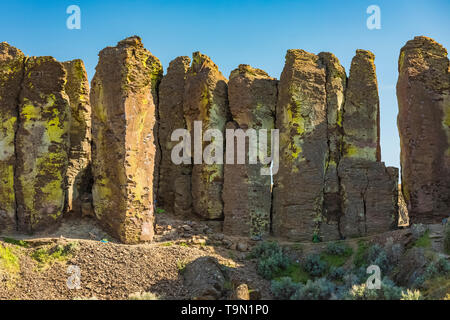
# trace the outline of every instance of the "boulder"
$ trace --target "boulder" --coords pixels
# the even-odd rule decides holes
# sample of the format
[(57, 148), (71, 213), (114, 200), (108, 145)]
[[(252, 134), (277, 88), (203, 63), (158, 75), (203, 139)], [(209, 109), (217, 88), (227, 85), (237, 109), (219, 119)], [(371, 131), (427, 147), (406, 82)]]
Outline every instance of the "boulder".
[(55, 227), (62, 216), (65, 208), (66, 188), (66, 175), (68, 166), (70, 125), (70, 110), (69, 99), (64, 90), (66, 79), (66, 72), (64, 66), (51, 57), (31, 57), (26, 60), (24, 78), (20, 95), (18, 125), (15, 141), (17, 162), (15, 175), (16, 183), (15, 189), (16, 195), (18, 228), (20, 231), (31, 232)]
[(80, 213), (83, 205), (87, 207), (91, 203), (83, 204), (82, 198), (90, 194), (91, 182), (91, 173), (90, 169), (91, 155), (91, 110), (89, 98), (89, 83), (84, 64), (82, 60), (77, 59), (63, 63), (67, 74), (67, 81), (65, 87), (65, 91), (69, 98), (71, 115), (70, 132), (70, 139), (69, 162), (67, 172), (67, 210)]
[(276, 116), (276, 126), (279, 130), (280, 142), (280, 165), (278, 173), (274, 177), (273, 200), (273, 232), (275, 236), (287, 237), (293, 240), (311, 240), (319, 231), (320, 222), (322, 217), (323, 193), (325, 166), (328, 156), (327, 133), (327, 114), (326, 73), (318, 56), (302, 50), (288, 50), (285, 64), (278, 87), (278, 98)]
[[(249, 133), (248, 129), (252, 129), (257, 139), (252, 147), (257, 150), (258, 146), (257, 142), (267, 144), (268, 155), (259, 154), (258, 164), (249, 164), (249, 154), (248, 149), (250, 145), (246, 138), (245, 157), (245, 164), (237, 164), (237, 145), (240, 139), (233, 138), (234, 144), (234, 164), (225, 164), (224, 183), (222, 198), (224, 203), (224, 232), (231, 235), (254, 237), (261, 237), (268, 234), (270, 230), (271, 194), (271, 176), (261, 174), (261, 168), (270, 171), (270, 165), (261, 164), (262, 157), (270, 156), (271, 146), (271, 129), (274, 129), (274, 116), (277, 99), (277, 80), (268, 76), (266, 72), (246, 65), (241, 65), (231, 73), (228, 88), (229, 105), (233, 121), (227, 124), (227, 129), (241, 129), (245, 135)], [(259, 129), (267, 130), (267, 141), (259, 141)], [(227, 140), (227, 151), (229, 141)]]
[[(201, 128), (204, 135), (207, 129), (215, 129), (224, 134), (225, 126), (229, 116), (227, 89), (227, 80), (208, 56), (195, 51), (186, 79), (183, 103), (184, 114), (187, 126), (192, 138), (192, 143), (194, 150), (193, 155), (197, 154), (201, 155), (206, 146), (212, 145), (212, 142), (194, 141), (194, 121), (201, 121)], [(206, 219), (219, 219), (223, 217), (223, 204), (222, 199), (223, 177), (223, 165), (216, 162), (209, 164), (205, 163), (204, 159), (197, 161), (194, 160), (191, 182), (193, 209), (196, 214)], [(214, 143), (220, 145), (220, 140)], [(196, 147), (198, 152), (194, 152)]]
[(450, 84), (449, 61), (446, 48), (430, 38), (421, 36), (409, 41), (401, 50), (398, 64), (399, 76), (397, 84), (397, 94), (399, 110), (398, 117), (398, 125), (401, 147), (402, 192), (408, 209), (411, 223), (438, 223), (449, 214), (450, 210)]
[(25, 56), (21, 51), (11, 46), (3, 41), (0, 45), (0, 232), (10, 232), (16, 230), (16, 208), (15, 185), (14, 175), (16, 164), (15, 135), (18, 125), (18, 106), (19, 96), (24, 74), (24, 66)]
[(215, 258), (207, 256), (201, 257), (187, 264), (183, 272), (184, 284), (189, 290), (190, 294), (190, 299), (195, 300), (217, 300), (221, 298), (225, 292), (225, 276), (222, 271), (219, 264)]
[(161, 160), (159, 174), (159, 179), (157, 205), (179, 216), (189, 215), (191, 207), (191, 201), (190, 178), (192, 169), (192, 165), (180, 164), (174, 164), (171, 158), (172, 149), (178, 142), (171, 141), (171, 135), (177, 129), (186, 129), (186, 123), (184, 118), (183, 105), (183, 99), (186, 75), (189, 68), (190, 61), (190, 57), (181, 56), (171, 61), (166, 74), (163, 78), (159, 87), (159, 135), (161, 150)]
[(115, 47), (107, 47), (100, 52), (96, 73), (92, 81), (91, 95), (92, 117), (92, 131), (93, 147), (92, 151), (94, 184), (93, 189), (93, 198), (95, 213), (101, 224), (122, 241), (126, 243), (135, 243), (152, 240), (154, 232), (154, 196), (156, 183), (158, 158), (156, 113), (158, 104), (157, 91), (162, 74), (162, 67), (160, 61), (144, 48), (140, 38), (136, 36), (120, 41)]

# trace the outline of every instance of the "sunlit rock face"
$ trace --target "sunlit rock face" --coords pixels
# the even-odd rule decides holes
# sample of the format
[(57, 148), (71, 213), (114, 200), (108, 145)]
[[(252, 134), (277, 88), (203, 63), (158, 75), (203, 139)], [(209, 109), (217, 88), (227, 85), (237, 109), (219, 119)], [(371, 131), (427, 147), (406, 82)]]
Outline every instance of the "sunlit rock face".
[(436, 223), (449, 216), (450, 208), (450, 85), (449, 62), (446, 49), (431, 38), (421, 36), (409, 41), (401, 50), (398, 64), (399, 76), (397, 84), (397, 95), (399, 108), (398, 119), (398, 125), (401, 147), (401, 161), (402, 191), (410, 215), (411, 223)]
[(123, 242), (132, 243), (152, 240), (154, 232), (154, 194), (156, 190), (157, 169), (158, 157), (156, 116), (157, 112), (157, 89), (162, 76), (162, 67), (160, 61), (144, 48), (140, 37), (131, 37), (119, 42), (116, 47), (108, 47), (101, 51), (91, 90), (93, 155), (93, 174), (94, 178), (93, 195), (95, 214), (102, 224)]

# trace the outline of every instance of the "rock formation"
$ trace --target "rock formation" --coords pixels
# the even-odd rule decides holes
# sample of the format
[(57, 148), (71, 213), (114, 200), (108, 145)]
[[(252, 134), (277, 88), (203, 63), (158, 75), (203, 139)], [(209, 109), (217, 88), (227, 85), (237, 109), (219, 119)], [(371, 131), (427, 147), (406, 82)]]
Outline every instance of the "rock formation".
[(95, 214), (102, 224), (123, 242), (128, 243), (151, 240), (153, 236), (155, 179), (157, 175), (157, 126), (156, 122), (157, 106), (157, 90), (162, 74), (162, 67), (160, 61), (144, 48), (140, 38), (135, 36), (121, 41), (114, 47), (107, 47), (100, 52), (99, 59), (91, 90), (93, 155), (93, 174), (94, 178), (93, 195)]
[[(249, 143), (246, 144), (245, 164), (234, 163), (225, 165), (223, 194), (224, 208), (224, 232), (229, 234), (254, 237), (259, 238), (270, 231), (271, 195), (271, 175), (262, 175), (261, 170), (264, 166), (267, 170), (271, 166), (260, 163), (263, 156), (270, 156), (270, 130), (274, 128), (274, 117), (277, 99), (277, 80), (268, 76), (266, 72), (246, 65), (240, 65), (237, 69), (231, 72), (228, 88), (229, 105), (233, 121), (226, 126), (232, 129), (241, 129), (248, 134), (247, 129), (253, 129), (256, 139), (253, 148), (257, 149), (256, 141), (267, 145), (268, 155), (259, 155), (259, 160), (257, 164), (250, 164), (248, 154)], [(257, 138), (260, 129), (267, 129), (267, 142)], [(240, 139), (233, 139), (235, 147), (235, 159), (237, 156), (237, 150), (236, 145)], [(227, 135), (227, 148), (229, 141)]]
[(18, 111), (18, 102), (24, 71), (24, 64), (25, 56), (21, 51), (4, 42), (0, 44), (0, 232), (9, 232), (16, 229), (16, 209), (15, 186), (15, 181), (14, 177), (15, 173), (16, 156), (15, 145), (15, 133), (17, 129)]
[(31, 232), (55, 226), (57, 221), (62, 217), (65, 205), (65, 185), (68, 162), (70, 115), (69, 99), (64, 90), (66, 78), (66, 73), (63, 65), (51, 57), (31, 57), (26, 60), (18, 112), (18, 126), (15, 139), (15, 147), (17, 160), (15, 174), (16, 184), (15, 188), (16, 196), (18, 226), (19, 230)]
[(91, 206), (90, 196), (91, 178), (90, 166), (91, 158), (91, 110), (89, 98), (89, 84), (87, 75), (84, 64), (82, 60), (77, 59), (63, 63), (67, 73), (67, 82), (65, 86), (65, 91), (69, 97), (71, 114), (70, 133), (70, 140), (69, 163), (67, 171), (67, 211), (82, 212), (82, 205)]
[(429, 38), (421, 36), (407, 42), (401, 50), (398, 64), (399, 76), (397, 84), (397, 95), (399, 108), (398, 119), (398, 125), (401, 146), (402, 192), (408, 208), (411, 223), (437, 223), (450, 214), (450, 83), (449, 62), (446, 49), (440, 44)]
[(174, 164), (171, 158), (172, 149), (178, 142), (171, 141), (171, 135), (177, 129), (186, 129), (186, 123), (184, 117), (183, 106), (184, 86), (186, 77), (190, 62), (190, 58), (182, 56), (171, 61), (166, 74), (163, 78), (159, 87), (159, 135), (161, 150), (161, 161), (159, 173), (159, 180), (157, 205), (180, 216), (189, 216), (192, 207), (190, 181), (192, 166), (188, 164)]
[(342, 237), (357, 237), (389, 230), (395, 226), (398, 220), (397, 206), (398, 194), (398, 169), (385, 167), (381, 160), (379, 129), (379, 102), (377, 81), (373, 54), (369, 51), (357, 50), (352, 62), (346, 90), (343, 117), (343, 135), (342, 154), (338, 169), (341, 188), (342, 214), (339, 225), (339, 230)]
[[(193, 209), (196, 214), (206, 219), (218, 219), (223, 217), (223, 204), (222, 199), (223, 177), (223, 164), (219, 164), (213, 161), (210, 163), (205, 163), (204, 159), (196, 159), (195, 154), (201, 155), (205, 149), (204, 154), (208, 154), (207, 146), (221, 146), (220, 141), (204, 142), (199, 140), (195, 142), (195, 136), (199, 139), (199, 134), (194, 134), (194, 121), (201, 121), (201, 128), (204, 135), (207, 129), (215, 129), (224, 134), (225, 126), (229, 115), (227, 91), (227, 80), (220, 72), (217, 66), (213, 63), (209, 57), (198, 52), (193, 53), (193, 60), (186, 79), (183, 106), (186, 123), (188, 129), (191, 134), (194, 149), (193, 156), (193, 164), (191, 184), (192, 188), (192, 193)], [(217, 156), (222, 156), (221, 152)], [(213, 136), (210, 140), (214, 140)]]
[(291, 239), (300, 240), (311, 240), (317, 232), (322, 215), (323, 193), (325, 166), (328, 153), (327, 136), (327, 119), (326, 74), (319, 57), (315, 55), (302, 50), (288, 50), (286, 57), (286, 63), (281, 76), (278, 89), (278, 99), (276, 117), (276, 126), (279, 130), (280, 140), (280, 167), (278, 172), (274, 177), (273, 212), (273, 232), (275, 236), (285, 236)]

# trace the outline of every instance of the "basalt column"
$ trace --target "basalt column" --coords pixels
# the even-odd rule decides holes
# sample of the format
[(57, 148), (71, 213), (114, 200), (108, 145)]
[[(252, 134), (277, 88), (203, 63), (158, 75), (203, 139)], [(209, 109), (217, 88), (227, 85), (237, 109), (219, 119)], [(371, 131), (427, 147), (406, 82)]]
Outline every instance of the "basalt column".
[(278, 172), (274, 177), (273, 212), (273, 235), (287, 237), (293, 240), (311, 240), (319, 231), (320, 222), (322, 218), (323, 192), (325, 166), (328, 156), (327, 133), (327, 122), (326, 75), (325, 70), (318, 56), (301, 50), (288, 50), (285, 64), (278, 87), (278, 98), (276, 116), (276, 126), (280, 131), (280, 167)]
[(186, 124), (183, 109), (183, 101), (185, 81), (191, 58), (182, 56), (171, 61), (166, 74), (163, 78), (159, 87), (159, 133), (161, 152), (161, 161), (159, 173), (159, 179), (157, 205), (180, 216), (188, 216), (192, 210), (191, 191), (191, 176), (192, 166), (189, 164), (175, 164), (172, 160), (172, 148), (180, 142), (171, 140), (172, 134), (178, 129), (186, 129)]
[(83, 61), (79, 59), (63, 63), (67, 73), (67, 82), (65, 86), (65, 91), (69, 97), (71, 114), (69, 164), (67, 172), (67, 211), (81, 212), (83, 205), (91, 206), (91, 196), (90, 192), (91, 178), (90, 164), (91, 160), (91, 109), (89, 99), (89, 84), (85, 67)]
[(157, 109), (157, 90), (162, 74), (162, 67), (160, 61), (144, 48), (140, 38), (135, 36), (119, 42), (116, 47), (107, 47), (100, 52), (99, 59), (91, 89), (93, 154), (93, 172), (94, 178), (93, 195), (95, 214), (102, 224), (123, 242), (132, 243), (152, 240), (154, 232), (154, 188), (156, 175), (157, 153), (156, 119)]
[[(223, 157), (223, 153), (215, 147), (219, 154), (208, 153), (209, 146), (220, 145), (219, 137), (209, 137), (209, 141), (203, 141), (202, 136), (210, 129), (216, 129), (223, 137), (227, 120), (229, 115), (227, 91), (227, 81), (209, 57), (196, 51), (193, 55), (193, 60), (186, 79), (183, 107), (187, 126), (192, 138), (193, 156), (194, 161), (191, 180), (193, 208), (196, 214), (206, 219), (218, 219), (223, 217), (223, 203), (222, 199), (223, 177), (223, 165), (211, 158), (208, 164), (202, 154), (210, 154), (219, 158)], [(201, 125), (195, 130), (195, 121), (201, 121)]]
[(16, 167), (15, 135), (17, 128), (19, 96), (24, 72), (24, 54), (19, 50), (4, 42), (0, 44), (0, 232), (10, 232), (16, 229), (16, 204), (14, 174)]
[(341, 193), (340, 182), (337, 169), (340, 162), (342, 150), (342, 121), (345, 93), (347, 78), (345, 70), (342, 66), (337, 58), (332, 53), (322, 52), (319, 56), (326, 70), (327, 114), (327, 135), (328, 153), (325, 165), (324, 190), (323, 215), (320, 227), (320, 235), (323, 240), (335, 240), (340, 238), (339, 227), (339, 222), (342, 215), (341, 206)]
[(27, 59), (25, 66), (25, 73), (20, 96), (18, 126), (15, 145), (16, 151), (17, 165), (15, 174), (18, 227), (21, 231), (33, 232), (55, 226), (62, 216), (65, 207), (66, 187), (65, 181), (68, 164), (70, 117), (69, 99), (64, 90), (66, 72), (63, 65), (51, 57), (32, 57)]
[[(225, 164), (223, 197), (224, 205), (224, 232), (228, 234), (251, 237), (258, 239), (267, 234), (270, 230), (271, 190), (270, 164), (263, 164), (264, 158), (270, 156), (271, 148), (271, 129), (274, 129), (274, 117), (277, 99), (277, 80), (268, 76), (266, 72), (246, 65), (240, 65), (236, 70), (232, 71), (229, 80), (228, 89), (229, 105), (233, 121), (226, 125), (228, 129), (239, 129), (243, 131), (234, 131), (237, 138), (229, 139), (234, 141), (234, 162)], [(236, 143), (246, 143), (245, 135), (248, 136), (244, 157), (245, 163), (237, 163), (238, 152)], [(249, 157), (249, 146), (258, 157), (254, 159), (259, 162), (251, 165)], [(264, 154), (258, 154), (258, 144), (265, 144), (268, 152)], [(263, 142), (260, 129), (267, 130), (267, 139)], [(227, 151), (230, 142), (227, 134)]]
[(399, 72), (399, 78), (397, 84), (397, 95), (399, 108), (398, 119), (398, 124), (401, 146), (402, 190), (408, 209), (411, 223), (438, 223), (450, 215), (450, 84), (449, 61), (446, 49), (432, 39), (421, 36), (407, 42), (405, 46), (401, 49), (398, 68)]
[(346, 92), (343, 116), (343, 135), (342, 156), (338, 168), (338, 173), (340, 180), (342, 203), (342, 216), (340, 220), (340, 232), (343, 237), (356, 237), (386, 231), (394, 227), (398, 219), (397, 212), (398, 186), (398, 169), (385, 167), (384, 163), (380, 162), (379, 123), (379, 100), (374, 60), (374, 56), (371, 52), (363, 50), (357, 50), (352, 62)]

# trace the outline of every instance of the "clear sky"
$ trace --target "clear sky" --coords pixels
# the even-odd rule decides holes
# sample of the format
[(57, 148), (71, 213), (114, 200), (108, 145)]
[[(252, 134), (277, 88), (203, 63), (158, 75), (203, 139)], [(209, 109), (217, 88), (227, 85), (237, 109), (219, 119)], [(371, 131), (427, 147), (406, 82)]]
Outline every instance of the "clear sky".
[[(213, 0), (191, 1), (148, 0), (134, 1), (80, 1), (50, 0), (42, 1), (20, 0), (8, 1), (2, 0), (0, 6), (0, 41), (6, 41), (22, 50), (26, 55), (50, 55), (61, 61), (79, 58), (84, 59), (90, 79), (94, 74), (99, 51), (106, 46), (113, 46), (120, 40), (134, 34), (142, 37), (145, 47), (158, 57), (166, 68), (172, 59), (181, 55), (190, 55), (195, 51), (200, 51), (210, 56), (226, 77), (242, 62), (267, 71), (272, 76), (279, 79), (284, 63), (286, 49), (298, 48), (317, 53), (324, 51), (334, 52), (348, 72), (355, 49), (368, 49), (375, 54), (381, 104), (381, 137), (382, 159), (389, 165), (399, 166), (399, 139), (396, 125), (397, 107), (395, 88), (398, 74), (397, 63), (400, 48), (410, 39), (417, 35), (427, 35), (450, 49), (450, 0), (444, 0), (398, 0), (294, 1), (279, 0), (275, 1), (217, 1)], [(81, 10), (81, 30), (69, 30), (66, 26), (67, 15), (66, 8), (70, 5), (78, 5)], [(370, 15), (365, 12), (369, 5), (378, 5), (381, 10), (381, 30), (369, 30), (365, 23)]]

